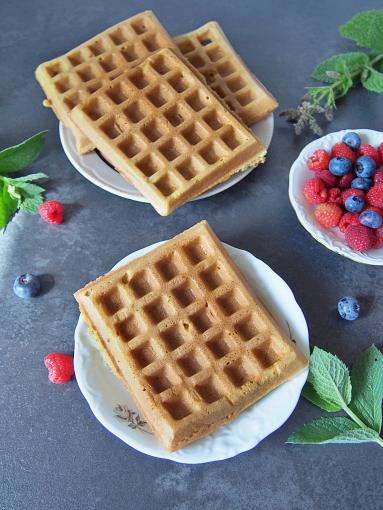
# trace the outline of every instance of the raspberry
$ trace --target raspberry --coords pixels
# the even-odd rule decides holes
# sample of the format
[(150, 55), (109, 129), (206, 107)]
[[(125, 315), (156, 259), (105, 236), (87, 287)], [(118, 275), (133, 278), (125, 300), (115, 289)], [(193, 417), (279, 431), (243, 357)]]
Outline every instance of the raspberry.
[(341, 177), (338, 184), (340, 188), (348, 188), (350, 187), (352, 182), (355, 177), (355, 175), (353, 172), (349, 172), (347, 173)]
[(306, 181), (304, 185), (303, 192), (308, 202), (312, 204), (318, 204), (323, 203), (327, 201), (327, 191), (323, 182), (318, 178), (313, 178)]
[(327, 201), (330, 203), (342, 204), (341, 190), (338, 188), (330, 188), (328, 191), (328, 197)]
[(356, 153), (349, 147), (344, 143), (336, 143), (332, 148), (331, 152), (331, 156), (332, 158), (337, 157), (343, 157), (349, 159), (354, 164), (357, 158)]
[(367, 200), (369, 204), (376, 207), (383, 208), (383, 183), (379, 183), (377, 184), (376, 184), (368, 191), (367, 196)]
[(375, 160), (377, 167), (379, 167), (382, 163), (382, 157), (380, 151), (376, 149), (369, 144), (362, 144), (359, 149), (357, 154), (359, 158), (361, 155), (365, 156), (369, 156), (373, 159)]
[(374, 184), (378, 184), (383, 183), (383, 170), (379, 170), (375, 172), (374, 177)]
[(313, 171), (316, 172), (323, 170), (327, 170), (329, 165), (330, 157), (328, 153), (324, 150), (322, 149), (318, 149), (309, 157), (308, 162), (308, 168)]
[(365, 195), (363, 191), (359, 189), (355, 188), (350, 188), (342, 192), (342, 199), (343, 203), (345, 202), (347, 198), (351, 196), (356, 195), (364, 199), (365, 197)]
[(338, 225), (339, 229), (342, 233), (345, 233), (347, 229), (350, 225), (359, 225), (359, 214), (355, 213), (347, 212), (342, 217)]
[(64, 206), (61, 202), (55, 201), (47, 201), (39, 206), (39, 213), (42, 219), (47, 222), (53, 224), (59, 224), (63, 222), (64, 216)]
[(325, 204), (320, 204), (317, 208), (314, 213), (315, 217), (320, 224), (325, 228), (331, 228), (336, 226), (339, 222), (343, 213), (341, 208), (337, 204), (331, 203), (323, 203)]
[(345, 240), (347, 245), (354, 250), (362, 252), (366, 251), (375, 245), (375, 235), (372, 229), (362, 225), (350, 225), (347, 229), (345, 233)]
[(63, 384), (69, 381), (74, 373), (74, 368), (72, 355), (54, 352), (45, 356), (44, 361), (45, 366), (48, 370), (48, 375), (49, 379), (52, 383), (59, 384)]
[(317, 177), (321, 179), (325, 184), (326, 186), (330, 187), (334, 187), (338, 186), (339, 179), (328, 170), (327, 169), (316, 172)]
[(383, 143), (381, 143), (378, 148), (378, 150), (381, 156), (382, 161), (383, 159)]
[(373, 246), (373, 248), (380, 249), (378, 248), (383, 248), (383, 226), (378, 229), (375, 230), (375, 240)]

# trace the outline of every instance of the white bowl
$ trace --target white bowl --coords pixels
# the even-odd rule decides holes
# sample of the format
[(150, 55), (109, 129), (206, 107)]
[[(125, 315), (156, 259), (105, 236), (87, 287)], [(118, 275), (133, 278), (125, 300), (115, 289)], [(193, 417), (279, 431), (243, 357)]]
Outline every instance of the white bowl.
[[(170, 452), (164, 449), (144, 425), (139, 425), (137, 417), (137, 408), (127, 389), (106, 364), (81, 315), (75, 333), (75, 348), (74, 363), (77, 382), (92, 411), (101, 424), (125, 443), (147, 455), (188, 464), (195, 464), (226, 459), (253, 448), (263, 439), (281, 426), (288, 418), (296, 406), (308, 373), (307, 369), (278, 387), (245, 411), (231, 423), (220, 428), (212, 434), (176, 452)], [(307, 325), (304, 316), (291, 291), (285, 282), (263, 262), (247, 252), (225, 244), (225, 248), (238, 266), (255, 292), (268, 308), (281, 327), (297, 344), (305, 355), (309, 357), (309, 338)], [(114, 267), (118, 267), (150, 251), (162, 243), (158, 243), (128, 255)]]
[(344, 241), (344, 236), (338, 228), (330, 229), (324, 229), (319, 225), (314, 216), (315, 206), (308, 203), (303, 194), (303, 186), (306, 181), (316, 175), (307, 167), (308, 159), (316, 149), (323, 149), (331, 153), (331, 147), (336, 143), (341, 141), (344, 134), (349, 131), (353, 131), (359, 134), (363, 143), (368, 143), (376, 147), (383, 142), (383, 133), (378, 131), (363, 129), (348, 129), (326, 135), (308, 144), (301, 152), (291, 167), (289, 179), (289, 198), (300, 222), (307, 231), (319, 242), (332, 251), (357, 262), (372, 265), (383, 265), (383, 248), (369, 250), (363, 253), (355, 251), (348, 247)]
[[(60, 140), (65, 153), (72, 165), (87, 179), (97, 186), (113, 194), (136, 201), (148, 203), (148, 200), (135, 187), (130, 184), (117, 172), (101, 158), (96, 150), (84, 155), (79, 155), (76, 149), (74, 137), (69, 129), (64, 127), (60, 122), (59, 127)], [(267, 148), (270, 144), (272, 138), (274, 127), (274, 118), (272, 113), (268, 117), (254, 125), (251, 129)], [(242, 172), (238, 172), (226, 181), (216, 186), (199, 196), (192, 200), (197, 200), (209, 197), (219, 193), (231, 187), (244, 178), (250, 173), (252, 169)]]

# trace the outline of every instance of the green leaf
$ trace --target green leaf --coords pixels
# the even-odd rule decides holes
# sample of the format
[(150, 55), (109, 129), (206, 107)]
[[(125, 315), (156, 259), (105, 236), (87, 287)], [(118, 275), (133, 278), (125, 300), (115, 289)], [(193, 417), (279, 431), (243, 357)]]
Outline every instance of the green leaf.
[(369, 58), (367, 54), (360, 52), (352, 52), (335, 55), (321, 62), (314, 70), (312, 74), (313, 78), (320, 81), (333, 84), (341, 79), (342, 75), (344, 75), (346, 71), (350, 74), (362, 71), (369, 62)]
[(43, 179), (49, 177), (45, 174), (40, 172), (38, 173), (30, 174), (28, 175), (12, 179), (13, 182), (31, 182), (37, 180)]
[(10, 147), (0, 151), (0, 174), (2, 175), (16, 172), (30, 165), (39, 155), (43, 147), (46, 131), (44, 131), (35, 135), (21, 143), (15, 146)]
[(330, 418), (322, 418), (309, 422), (296, 432), (289, 436), (287, 443), (298, 444), (313, 444), (336, 443), (353, 443), (370, 442), (379, 440), (379, 435), (374, 431), (370, 429), (360, 427), (348, 418), (342, 417), (334, 417)]
[(20, 205), (20, 210), (27, 213), (34, 214), (38, 212), (38, 210), (39, 206), (45, 201), (41, 195), (37, 195), (35, 196), (30, 197), (23, 199), (23, 200)]
[(319, 396), (322, 399), (334, 406), (344, 407), (351, 401), (351, 383), (348, 369), (344, 363), (336, 356), (315, 346), (310, 358), (310, 367), (308, 379)]
[(0, 197), (0, 230), (6, 227), (13, 215), (17, 210), (19, 201), (14, 197), (9, 194), (7, 186), (1, 183), (2, 187)]
[(310, 383), (306, 383), (302, 391), (302, 395), (313, 404), (326, 411), (331, 412), (336, 412), (341, 410), (341, 406), (325, 400), (321, 398)]
[(383, 378), (383, 354), (373, 344), (357, 358), (352, 367), (351, 374), (351, 378), (353, 389), (353, 397), (350, 406), (351, 410), (368, 426), (378, 432), (380, 432), (382, 421)]
[(45, 191), (44, 188), (41, 187), (37, 185), (27, 182), (15, 182), (15, 180), (11, 179), (8, 180), (4, 182), (10, 181), (9, 182), (9, 184), (18, 190), (21, 190), (21, 194), (31, 196), (35, 195), (40, 194)]
[(367, 72), (367, 76), (362, 75), (361, 80), (363, 87), (368, 90), (374, 92), (379, 93), (383, 93), (383, 73), (379, 72), (374, 69), (370, 68)]
[(346, 38), (353, 40), (359, 46), (372, 49), (379, 51), (383, 51), (383, 10), (372, 10), (368, 11), (365, 11), (355, 15), (346, 23), (340, 26), (339, 30), (341, 35)]

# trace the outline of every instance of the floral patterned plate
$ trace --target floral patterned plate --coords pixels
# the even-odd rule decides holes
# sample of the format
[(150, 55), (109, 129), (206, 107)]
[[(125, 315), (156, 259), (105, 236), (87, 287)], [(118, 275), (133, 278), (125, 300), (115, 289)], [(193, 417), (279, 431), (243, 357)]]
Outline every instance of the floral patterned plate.
[[(97, 347), (95, 339), (89, 332), (81, 315), (75, 333), (75, 371), (78, 384), (96, 418), (111, 432), (127, 444), (148, 455), (183, 463), (195, 464), (226, 459), (253, 448), (263, 439), (283, 424), (291, 414), (296, 406), (303, 386), (307, 377), (307, 370), (277, 388), (241, 414), (236, 420), (220, 428), (212, 434), (176, 452), (167, 452), (151, 433), (143, 419), (138, 413), (133, 400), (125, 387), (107, 365)], [(247, 252), (225, 244), (227, 251), (241, 270), (254, 290), (268, 308), (280, 325), (300, 347), (305, 354), (309, 356), (309, 341), (307, 325), (303, 314), (287, 284), (263, 262)], [(160, 245), (160, 242), (129, 255), (117, 264), (116, 268)]]

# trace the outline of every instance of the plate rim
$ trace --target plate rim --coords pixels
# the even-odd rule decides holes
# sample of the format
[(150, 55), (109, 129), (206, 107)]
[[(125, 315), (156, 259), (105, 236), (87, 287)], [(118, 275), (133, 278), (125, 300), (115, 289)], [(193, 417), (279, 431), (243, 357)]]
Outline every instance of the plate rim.
[[(357, 128), (353, 129), (345, 129), (329, 133), (306, 144), (302, 149), (290, 168), (288, 193), (290, 203), (297, 217), (299, 222), (313, 238), (328, 249), (350, 260), (367, 265), (379, 266), (383, 265), (383, 255), (381, 258), (371, 257), (368, 252), (356, 252), (340, 241), (336, 241), (331, 238), (327, 232), (318, 225), (313, 224), (307, 216), (308, 206), (300, 203), (296, 195), (296, 181), (297, 177), (302, 171), (301, 166), (306, 154), (320, 148), (317, 146), (325, 143), (332, 137), (339, 137), (339, 139), (347, 132), (353, 131), (366, 137), (372, 134), (381, 136), (383, 141), (383, 132), (365, 128)], [(376, 252), (381, 250), (383, 254), (383, 248), (378, 250), (373, 250)]]
[[(302, 389), (307, 379), (308, 369), (304, 370), (288, 381), (277, 387), (273, 392), (285, 384), (296, 384), (291, 390), (295, 393), (291, 407), (281, 421), (272, 426), (265, 435), (260, 434), (260, 439), (255, 433), (254, 437), (255, 441), (250, 442), (244, 447), (232, 453), (197, 460), (190, 458), (177, 458), (177, 452), (169, 452), (164, 449), (162, 453), (150, 451), (150, 447), (145, 446), (131, 433), (129, 428), (125, 429), (123, 435), (117, 423), (110, 421), (108, 417), (104, 415), (102, 409), (96, 403), (82, 379), (82, 375), (78, 378), (77, 374), (82, 372), (79, 357), (79, 348), (78, 344), (81, 340), (82, 329), (87, 327), (81, 313), (75, 329), (75, 340), (74, 361), (76, 377), (80, 390), (94, 415), (101, 425), (126, 444), (146, 455), (179, 463), (190, 464), (197, 464), (224, 460), (255, 448), (260, 442), (282, 426), (288, 419), (294, 411), (299, 401)], [(300, 346), (305, 355), (309, 357), (309, 333), (307, 323), (304, 314), (288, 284), (269, 266), (250, 252), (233, 247), (223, 242), (223, 244), (231, 256), (251, 257), (253, 263), (259, 264), (260, 268), (265, 268), (273, 278), (277, 278), (278, 282), (284, 287), (295, 306), (295, 312), (299, 315), (300, 329)], [(161, 241), (135, 251), (122, 259), (112, 268), (114, 269), (165, 242)], [(272, 392), (263, 398), (272, 397)]]

